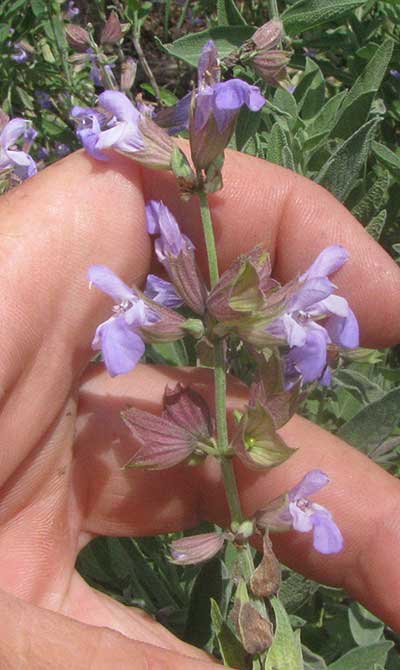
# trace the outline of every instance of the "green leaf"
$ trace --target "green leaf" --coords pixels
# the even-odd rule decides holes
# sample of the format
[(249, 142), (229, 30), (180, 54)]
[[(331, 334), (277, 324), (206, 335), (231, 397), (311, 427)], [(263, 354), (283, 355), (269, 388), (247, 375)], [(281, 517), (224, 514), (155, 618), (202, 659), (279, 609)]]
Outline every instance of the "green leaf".
[(183, 341), (178, 341), (174, 342), (152, 344), (148, 346), (148, 354), (152, 361), (156, 363), (172, 365), (173, 366), (184, 366), (189, 364), (189, 362), (185, 346)]
[(255, 136), (259, 127), (261, 118), (261, 112), (251, 112), (245, 105), (240, 111), (236, 127), (235, 137), (237, 150), (242, 151), (245, 147), (249, 140)]
[(306, 68), (299, 84), (296, 88), (295, 97), (298, 102), (299, 109), (301, 110), (301, 117), (305, 120), (313, 118), (321, 109), (325, 100), (325, 81), (321, 71), (317, 64), (311, 58), (306, 58)]
[(294, 159), (293, 154), (289, 145), (288, 136), (281, 123), (278, 120), (273, 126), (269, 136), (267, 154), (267, 159), (271, 162), (293, 170), (295, 170)]
[(387, 210), (383, 209), (374, 217), (371, 220), (366, 227), (367, 232), (376, 240), (379, 240), (386, 222), (387, 214)]
[(392, 56), (394, 43), (392, 39), (386, 39), (384, 43), (378, 46), (374, 54), (361, 74), (357, 79), (349, 92), (345, 97), (337, 123), (331, 134), (336, 137), (347, 138), (367, 120), (375, 96), (381, 85)]
[(357, 414), (339, 429), (338, 435), (350, 444), (362, 451), (368, 454), (386, 439), (391, 434), (398, 424), (400, 420), (398, 410), (400, 403), (400, 387), (396, 387), (381, 398), (360, 410)]
[(378, 642), (382, 636), (384, 628), (384, 624), (359, 603), (353, 602), (348, 610), (350, 630), (357, 645), (364, 646)]
[(195, 580), (191, 593), (186, 629), (184, 636), (185, 641), (199, 647), (204, 647), (210, 639), (212, 632), (212, 623), (210, 607), (210, 601), (211, 597), (216, 603), (220, 601), (222, 594), (222, 582), (221, 561), (219, 557), (216, 557), (204, 564)]
[(353, 649), (332, 664), (329, 665), (329, 670), (374, 670), (375, 664), (385, 665), (387, 655), (389, 651), (393, 646), (393, 642), (387, 641), (383, 641), (363, 647)]
[(223, 619), (220, 609), (217, 603), (214, 599), (211, 599), (211, 618), (213, 631), (217, 638), (222, 658), (225, 665), (232, 667), (245, 667), (247, 655), (241, 643)]
[(297, 104), (296, 99), (293, 94), (284, 88), (278, 88), (275, 93), (273, 99), (273, 107), (282, 112), (286, 115), (294, 119), (297, 119), (298, 113), (298, 108)]
[(268, 653), (265, 665), (265, 670), (303, 670), (304, 668), (300, 639), (300, 630), (295, 633), (292, 630), (289, 618), (283, 605), (277, 597), (271, 598), (271, 604), (274, 610), (276, 622), (276, 629), (274, 639)]
[(279, 594), (281, 602), (282, 602), (286, 610), (291, 614), (295, 612), (308, 602), (312, 596), (318, 589), (318, 583), (308, 579), (301, 575), (295, 572), (291, 572), (291, 575), (282, 582)]
[(227, 25), (242, 25), (246, 23), (241, 13), (235, 4), (234, 0), (217, 0), (217, 13), (218, 23), (220, 26)]
[(221, 59), (227, 56), (241, 45), (245, 41), (251, 37), (254, 32), (254, 28), (242, 25), (243, 26), (221, 26), (195, 33), (191, 33), (169, 44), (162, 44), (156, 37), (156, 41), (163, 50), (169, 54), (197, 68), (198, 60), (202, 49), (204, 45), (208, 40), (212, 39), (217, 47)]
[(290, 36), (292, 36), (318, 26), (324, 23), (332, 21), (342, 17), (357, 7), (366, 4), (367, 0), (299, 0), (285, 10), (281, 16), (284, 24), (285, 32)]
[(385, 170), (376, 180), (363, 197), (352, 210), (353, 215), (359, 220), (366, 224), (382, 209), (387, 201), (388, 196), (387, 192), (390, 182), (390, 174)]
[(306, 142), (315, 145), (321, 138), (325, 137), (334, 125), (337, 114), (346, 93), (343, 91), (336, 94), (325, 103), (311, 121), (307, 123), (306, 130), (308, 136)]
[(329, 190), (342, 202), (346, 199), (356, 181), (359, 174), (367, 159), (372, 139), (374, 135), (377, 125), (377, 120), (371, 120), (362, 126), (347, 140), (339, 146), (336, 150), (329, 158), (321, 169), (316, 179), (317, 182)]
[(397, 176), (400, 174), (400, 157), (386, 146), (378, 142), (374, 141), (372, 143), (372, 150), (376, 157), (388, 168), (390, 172)]

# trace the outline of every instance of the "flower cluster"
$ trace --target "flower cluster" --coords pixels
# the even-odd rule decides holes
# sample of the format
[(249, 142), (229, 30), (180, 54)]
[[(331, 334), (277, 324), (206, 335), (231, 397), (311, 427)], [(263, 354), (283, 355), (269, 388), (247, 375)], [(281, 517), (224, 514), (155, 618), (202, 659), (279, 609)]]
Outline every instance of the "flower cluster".
[[(230, 454), (239, 457), (247, 467), (254, 469), (272, 468), (283, 462), (296, 451), (287, 446), (277, 431), (291, 418), (297, 406), (303, 385), (316, 379), (326, 384), (330, 375), (327, 365), (327, 350), (331, 343), (341, 347), (358, 346), (358, 327), (356, 319), (346, 300), (334, 294), (335, 286), (328, 277), (342, 266), (349, 256), (341, 246), (333, 246), (323, 250), (308, 269), (287, 285), (282, 286), (271, 277), (271, 266), (268, 254), (259, 247), (239, 259), (223, 275), (212, 291), (208, 291), (195, 260), (193, 243), (181, 231), (175, 218), (163, 202), (150, 201), (146, 207), (148, 232), (156, 237), (155, 252), (171, 281), (150, 274), (144, 292), (128, 286), (105, 266), (93, 266), (89, 272), (89, 280), (117, 301), (110, 318), (98, 326), (93, 342), (94, 349), (101, 349), (107, 369), (113, 375), (131, 371), (144, 354), (146, 342), (180, 339), (189, 332), (212, 339), (216, 336), (226, 338), (237, 334), (254, 349), (258, 349), (257, 375), (250, 390), (249, 404), (240, 419), (230, 445)], [(132, 408), (123, 413), (123, 419), (142, 446), (129, 462), (129, 466), (163, 469), (185, 462), (198, 463), (208, 455), (215, 455), (216, 437), (207, 404), (194, 390), (178, 387), (174, 391), (166, 390), (163, 417), (157, 417), (150, 413)], [(272, 530), (293, 528), (301, 532), (313, 531), (314, 547), (323, 553), (337, 553), (342, 547), (341, 535), (328, 510), (306, 499), (330, 481), (325, 474), (314, 471), (286, 495), (278, 508), (274, 502), (256, 515), (256, 527)], [(195, 543), (189, 538), (179, 541), (173, 557), (178, 562), (189, 562), (202, 537), (197, 535)], [(225, 536), (218, 535), (213, 541), (208, 535), (195, 558), (221, 548)], [(197, 318), (187, 320), (172, 309), (183, 306), (191, 310)]]

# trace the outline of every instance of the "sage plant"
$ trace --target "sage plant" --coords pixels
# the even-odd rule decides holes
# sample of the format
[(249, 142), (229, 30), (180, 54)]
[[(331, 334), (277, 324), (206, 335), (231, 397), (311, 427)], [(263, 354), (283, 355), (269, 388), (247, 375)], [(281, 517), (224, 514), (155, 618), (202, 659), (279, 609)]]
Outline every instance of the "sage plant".
[[(278, 430), (289, 421), (312, 383), (330, 384), (329, 353), (359, 346), (358, 323), (346, 300), (335, 293), (336, 287), (330, 278), (349, 259), (345, 248), (336, 245), (323, 249), (307, 270), (283, 286), (273, 277), (269, 253), (261, 244), (245, 252), (220, 276), (208, 194), (221, 189), (224, 152), (242, 105), (258, 111), (266, 101), (258, 88), (238, 80), (221, 82), (217, 50), (213, 42), (207, 42), (200, 57), (198, 87), (178, 104), (173, 126), (189, 127), (192, 164), (151, 114), (137, 108), (123, 93), (109, 90), (100, 95), (98, 108), (75, 108), (72, 113), (78, 124), (78, 135), (89, 153), (96, 159), (107, 160), (109, 150), (117, 151), (152, 168), (174, 172), (182, 197), (198, 199), (208, 260), (209, 286), (198, 268), (195, 245), (180, 229), (179, 223), (163, 202), (149, 201), (146, 206), (147, 228), (154, 241), (155, 252), (169, 279), (149, 275), (145, 289), (129, 286), (106, 267), (97, 264), (89, 269), (89, 282), (109, 294), (115, 302), (109, 318), (97, 327), (92, 348), (100, 350), (110, 375), (124, 374), (132, 370), (144, 354), (146, 343), (169, 342), (186, 337), (195, 337), (200, 357), (206, 348), (213, 366), (215, 396), (212, 413), (207, 398), (194, 387), (180, 385), (165, 390), (161, 417), (133, 407), (122, 411), (122, 417), (139, 449), (133, 452), (127, 467), (163, 470), (184, 463), (193, 468), (207, 458), (216, 459), (220, 465), (230, 514), (228, 526), (210, 532), (183, 537), (171, 543), (171, 560), (180, 565), (201, 563), (217, 554), (229, 542), (238, 551), (233, 579), (233, 606), (229, 615), (239, 643), (250, 658), (263, 660), (275, 636), (269, 600), (280, 591), (280, 568), (269, 533), (294, 531), (311, 534), (314, 550), (328, 555), (342, 551), (344, 539), (329, 510), (309, 498), (329, 483), (329, 473), (313, 469), (295, 486), (247, 518), (242, 511), (232, 459), (239, 458), (246, 467), (256, 470), (278, 467), (296, 452), (284, 442)], [(238, 348), (232, 341), (246, 349), (254, 365), (246, 409), (236, 415), (236, 427), (228, 429), (226, 402), (228, 367), (232, 367)], [(274, 23), (272, 32), (260, 34), (259, 50), (274, 48), (280, 39)], [(264, 552), (260, 563), (255, 567), (250, 542), (258, 536)], [(279, 73), (283, 63), (277, 58)]]

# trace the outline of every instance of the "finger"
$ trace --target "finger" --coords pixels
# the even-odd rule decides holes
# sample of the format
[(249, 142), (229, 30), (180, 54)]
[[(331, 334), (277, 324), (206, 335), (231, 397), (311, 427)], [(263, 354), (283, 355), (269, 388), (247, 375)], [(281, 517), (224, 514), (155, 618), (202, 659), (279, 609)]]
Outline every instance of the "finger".
[(12, 668), (18, 666), (19, 670), (38, 670), (44, 668), (57, 668), (57, 670), (86, 670), (91, 667), (100, 670), (111, 670), (116, 667), (120, 670), (131, 670), (134, 664), (135, 670), (150, 670), (160, 668), (167, 670), (216, 670), (216, 662), (189, 657), (157, 646), (135, 641), (109, 628), (85, 625), (61, 615), (35, 607), (7, 594), (0, 594), (0, 611), (2, 622), (2, 646), (0, 650), (1, 667)]
[[(400, 499), (400, 483), (359, 452), (329, 433), (299, 417), (295, 417), (280, 431), (288, 444), (299, 451), (284, 464), (263, 474), (256, 474), (237, 465), (242, 503), (246, 514), (250, 515), (293, 486), (311, 469), (322, 469), (333, 482), (315, 498), (331, 511), (345, 538), (345, 550), (337, 555), (323, 556), (313, 549), (311, 535), (292, 532), (273, 539), (283, 561), (310, 577), (333, 585), (342, 586), (393, 627), (400, 628), (400, 616), (397, 604), (400, 597), (400, 567), (392, 559), (400, 550), (400, 521), (396, 512)], [(129, 403), (159, 414), (164, 385), (179, 380), (186, 384), (195, 382), (196, 388), (210, 401), (212, 390), (210, 375), (204, 370), (191, 371), (143, 366), (132, 374), (110, 380), (104, 375), (93, 376), (85, 385), (81, 395), (79, 429), (76, 454), (75, 483), (77, 491), (85, 491), (83, 502), (86, 513), (85, 530), (95, 533), (119, 535), (160, 533), (191, 527), (206, 518), (223, 525), (227, 523), (228, 514), (218, 463), (208, 459), (204, 465), (194, 468), (182, 466), (161, 472), (122, 471), (121, 467), (133, 454), (136, 448), (118, 415)], [(243, 406), (246, 394), (244, 388), (236, 383), (231, 390), (229, 406)]]

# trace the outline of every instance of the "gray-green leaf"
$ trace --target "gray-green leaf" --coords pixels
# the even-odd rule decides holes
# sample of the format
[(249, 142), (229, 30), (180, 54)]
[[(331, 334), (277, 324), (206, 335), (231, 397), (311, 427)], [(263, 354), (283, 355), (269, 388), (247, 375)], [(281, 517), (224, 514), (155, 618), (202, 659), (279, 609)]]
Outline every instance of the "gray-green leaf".
[(196, 33), (191, 33), (180, 38), (169, 44), (163, 44), (158, 40), (156, 40), (162, 49), (171, 55), (195, 67), (197, 66), (198, 60), (202, 49), (206, 42), (212, 38), (218, 50), (220, 58), (224, 58), (241, 45), (245, 41), (251, 37), (254, 31), (252, 27), (243, 25), (239, 26), (220, 26)]
[(382, 635), (384, 628), (384, 624), (359, 603), (353, 602), (348, 610), (350, 630), (357, 645), (364, 646), (378, 642)]
[(329, 670), (374, 670), (376, 664), (385, 665), (387, 655), (389, 651), (393, 646), (393, 642), (387, 641), (383, 641), (363, 647), (353, 649), (329, 666)]
[(392, 56), (394, 43), (392, 39), (386, 39), (382, 45), (377, 46), (376, 51), (361, 74), (357, 79), (349, 92), (346, 96), (342, 105), (339, 117), (336, 125), (332, 132), (333, 136), (338, 137), (347, 138), (363, 123), (367, 120), (375, 96), (381, 85)]
[(369, 0), (299, 0), (284, 11), (281, 17), (284, 24), (285, 32), (291, 36), (305, 31), (327, 22), (335, 20), (350, 12), (355, 8), (366, 3)]
[(400, 387), (397, 387), (384, 395), (382, 398), (362, 409), (352, 418), (339, 429), (338, 434), (343, 439), (363, 452), (368, 454), (381, 443), (391, 434), (398, 424), (400, 420), (398, 410), (400, 403)]
[(371, 120), (362, 126), (347, 140), (337, 148), (335, 152), (331, 155), (322, 168), (317, 176), (316, 181), (334, 194), (339, 200), (343, 202), (351, 190), (368, 156), (372, 139), (374, 135), (377, 125), (377, 120)]
[(300, 637), (300, 631), (293, 632), (288, 615), (283, 605), (277, 597), (271, 598), (271, 604), (274, 610), (276, 622), (276, 630), (273, 642), (268, 653), (265, 665), (265, 670), (304, 670), (303, 658), (302, 655)]
[(235, 4), (234, 0), (217, 0), (217, 13), (218, 23), (220, 26), (225, 25), (240, 25), (247, 24), (241, 13)]

